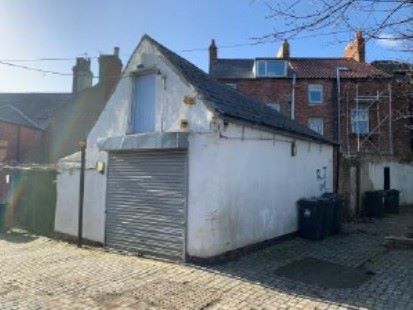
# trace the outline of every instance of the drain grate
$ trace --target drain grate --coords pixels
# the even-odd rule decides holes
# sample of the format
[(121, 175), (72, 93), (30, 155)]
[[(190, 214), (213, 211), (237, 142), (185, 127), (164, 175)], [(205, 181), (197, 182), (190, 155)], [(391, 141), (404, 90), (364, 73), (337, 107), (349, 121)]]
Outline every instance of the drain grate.
[(281, 276), (292, 280), (308, 284), (315, 285), (325, 288), (355, 288), (367, 281), (374, 275), (374, 273), (363, 268), (353, 268), (338, 264), (325, 261), (310, 257), (307, 257), (279, 268), (275, 271), (275, 275)]

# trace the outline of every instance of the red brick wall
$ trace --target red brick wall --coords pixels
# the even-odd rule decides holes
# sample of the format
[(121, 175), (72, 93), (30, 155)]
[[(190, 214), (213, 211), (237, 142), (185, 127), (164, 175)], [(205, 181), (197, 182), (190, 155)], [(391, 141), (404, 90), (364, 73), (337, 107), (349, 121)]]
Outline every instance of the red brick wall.
[[(295, 119), (300, 123), (308, 127), (308, 118), (322, 118), (324, 122), (324, 136), (332, 140), (337, 140), (337, 135), (336, 131), (337, 125), (337, 88), (335, 79), (297, 79), (295, 91)], [(341, 133), (342, 151), (346, 153), (349, 151), (352, 155), (357, 152), (357, 136), (351, 132), (351, 109), (356, 107), (356, 102), (357, 84), (359, 96), (371, 96), (376, 95), (378, 90), (381, 96), (379, 100), (370, 106), (369, 120), (370, 130), (376, 128), (381, 121), (389, 115), (388, 85), (389, 80), (378, 79), (374, 80), (341, 80)], [(246, 79), (244, 80), (225, 80), (224, 83), (235, 83), (238, 90), (246, 94), (254, 97), (266, 103), (271, 102), (275, 102), (280, 104), (282, 113), (288, 117), (291, 117), (291, 103), (292, 79)], [(382, 123), (376, 131), (368, 140), (366, 136), (360, 136), (360, 153), (378, 153), (387, 154), (390, 152), (389, 135), (389, 123), (388, 120)], [(308, 94), (308, 88), (309, 84), (318, 84), (323, 86), (323, 104), (313, 105), (309, 103)], [(370, 105), (372, 101), (362, 102)]]
[[(342, 151), (345, 153), (355, 154), (359, 150), (360, 153), (379, 154), (389, 155), (391, 151), (389, 119), (390, 119), (389, 100), (389, 80), (360, 80), (358, 81), (344, 81), (341, 86), (342, 91), (341, 110), (341, 139)], [(369, 106), (369, 123), (370, 135), (359, 135), (352, 133), (351, 124), (351, 109), (357, 106), (356, 98), (358, 92), (358, 96), (376, 96), (379, 91), (379, 100), (376, 101), (366, 100), (359, 101), (359, 105)]]
[(25, 161), (30, 160), (31, 153), (33, 149), (41, 143), (42, 133), (40, 130), (24, 127), (18, 126), (14, 124), (4, 122), (0, 122), (0, 140), (4, 140), (8, 142), (7, 150), (7, 154), (6, 158), (3, 162), (18, 161)]
[[(308, 122), (309, 118), (322, 118), (324, 123), (324, 136), (331, 140), (335, 140), (335, 117), (334, 119), (335, 111), (335, 88), (332, 80), (313, 79), (309, 80), (297, 80), (295, 98), (296, 98), (295, 119), (300, 123), (308, 127)], [(323, 85), (323, 103), (315, 105), (310, 103), (308, 97), (308, 86), (311, 84)]]
[(119, 55), (101, 55), (99, 58), (99, 84), (103, 85), (105, 92), (105, 101), (108, 99), (114, 89), (115, 85), (118, 83), (121, 73), (122, 67), (122, 63), (118, 56)]
[(6, 161), (15, 160), (17, 157), (17, 142), (18, 130), (18, 126), (12, 124), (1, 122), (0, 123), (0, 140), (7, 141), (7, 152), (6, 158), (2, 161)]

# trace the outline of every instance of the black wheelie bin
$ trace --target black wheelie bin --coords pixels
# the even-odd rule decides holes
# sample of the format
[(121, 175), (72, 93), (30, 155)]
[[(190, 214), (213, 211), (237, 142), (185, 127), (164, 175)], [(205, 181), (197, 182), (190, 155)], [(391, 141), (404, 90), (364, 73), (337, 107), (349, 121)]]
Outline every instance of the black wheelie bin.
[(299, 231), (299, 236), (306, 239), (315, 240), (320, 240), (324, 239), (326, 231), (324, 223), (325, 223), (325, 203), (319, 198), (311, 198), (309, 199), (300, 199), (298, 202), (298, 209)]

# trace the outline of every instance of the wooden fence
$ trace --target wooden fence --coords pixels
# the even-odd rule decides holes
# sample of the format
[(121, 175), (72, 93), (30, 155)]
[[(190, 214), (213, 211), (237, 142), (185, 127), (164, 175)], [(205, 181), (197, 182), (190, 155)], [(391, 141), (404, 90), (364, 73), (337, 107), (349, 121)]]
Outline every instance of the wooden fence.
[(18, 227), (42, 235), (49, 235), (53, 234), (54, 226), (56, 199), (56, 171), (53, 169), (11, 169), (9, 172), (9, 183), (6, 200), (8, 212), (8, 226)]

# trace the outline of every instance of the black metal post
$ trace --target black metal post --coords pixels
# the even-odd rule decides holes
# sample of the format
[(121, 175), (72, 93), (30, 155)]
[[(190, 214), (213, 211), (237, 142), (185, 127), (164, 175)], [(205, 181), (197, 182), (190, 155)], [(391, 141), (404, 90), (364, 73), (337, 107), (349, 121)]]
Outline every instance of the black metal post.
[(335, 147), (336, 155), (335, 153), (336, 157), (336, 178), (335, 191), (338, 195), (339, 193), (340, 175), (340, 145), (338, 145)]
[(358, 157), (356, 164), (356, 197), (357, 201), (356, 202), (356, 215), (361, 215), (361, 188), (360, 190), (361, 182), (361, 163), (359, 158)]
[(79, 195), (78, 226), (78, 247), (82, 247), (82, 237), (83, 215), (83, 211), (84, 189), (84, 180), (85, 170), (86, 148), (86, 141), (82, 140), (80, 141), (79, 142), (79, 146), (81, 154), (81, 161), (80, 178)]

